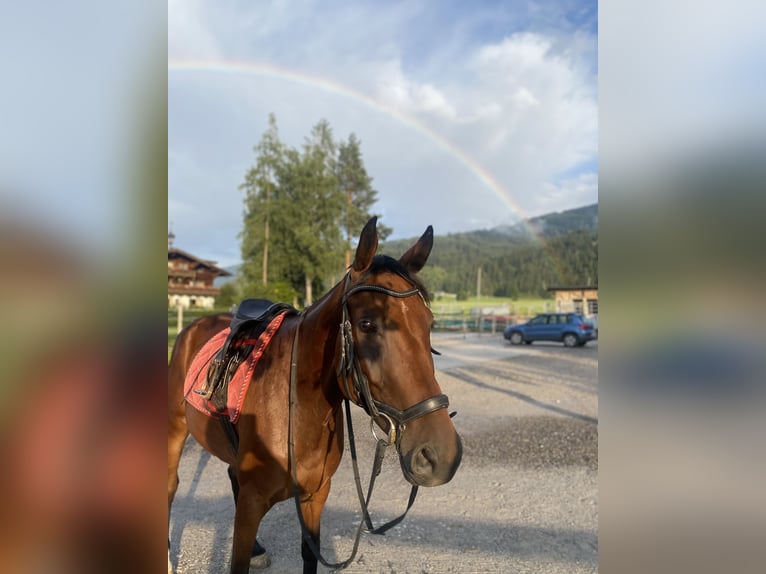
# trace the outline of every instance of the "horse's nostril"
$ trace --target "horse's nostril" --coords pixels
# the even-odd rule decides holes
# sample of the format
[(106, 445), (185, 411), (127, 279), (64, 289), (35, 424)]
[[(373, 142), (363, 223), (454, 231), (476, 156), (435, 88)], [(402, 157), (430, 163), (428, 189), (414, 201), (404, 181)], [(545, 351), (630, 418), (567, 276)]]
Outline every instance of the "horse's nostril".
[(420, 474), (432, 473), (438, 462), (438, 456), (436, 450), (429, 446), (425, 446), (419, 450), (414, 458), (413, 470)]

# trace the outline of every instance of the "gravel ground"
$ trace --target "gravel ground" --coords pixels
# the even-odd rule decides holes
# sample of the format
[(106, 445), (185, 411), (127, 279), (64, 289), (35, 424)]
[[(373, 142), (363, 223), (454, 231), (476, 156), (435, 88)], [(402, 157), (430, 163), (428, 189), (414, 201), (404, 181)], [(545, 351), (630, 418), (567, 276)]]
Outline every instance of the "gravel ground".
[[(436, 357), (437, 376), (457, 415), (454, 422), (464, 441), (463, 463), (451, 482), (438, 488), (420, 488), (417, 501), (404, 522), (383, 536), (363, 535), (355, 562), (344, 571), (351, 573), (489, 573), (496, 572), (565, 573), (596, 572), (598, 553), (597, 342), (573, 350), (554, 344), (511, 347), (499, 336), (435, 335), (433, 343), (444, 356)], [(181, 462), (181, 482), (171, 517), (171, 559), (181, 574), (228, 573), (234, 507), (224, 464), (208, 455), (190, 438)], [(329, 561), (345, 560), (351, 550), (354, 534), (360, 518), (350, 461), (347, 454), (334, 478), (332, 491), (322, 518), (322, 549)], [(263, 520), (258, 537), (273, 559), (267, 573), (301, 572), (299, 527), (292, 500), (276, 505)], [(371, 512), (376, 525), (399, 514), (405, 507), (410, 485), (403, 479), (393, 452), (386, 459), (373, 496)], [(371, 466), (374, 443), (368, 432), (369, 425), (361, 409), (355, 409), (354, 418), (363, 481)]]

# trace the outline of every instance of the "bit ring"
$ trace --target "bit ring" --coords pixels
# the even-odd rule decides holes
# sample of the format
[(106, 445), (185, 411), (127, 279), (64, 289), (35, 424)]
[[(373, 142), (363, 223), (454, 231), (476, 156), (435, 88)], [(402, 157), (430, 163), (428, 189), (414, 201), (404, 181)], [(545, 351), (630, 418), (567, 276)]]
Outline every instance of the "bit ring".
[[(397, 429), (396, 425), (391, 417), (384, 413), (379, 412), (379, 416), (384, 417), (389, 423), (389, 429), (387, 437), (388, 441), (385, 445), (389, 446), (395, 443), (397, 436)], [(377, 436), (375, 419), (371, 417), (370, 422), (370, 426), (373, 437), (379, 441), (385, 440)]]

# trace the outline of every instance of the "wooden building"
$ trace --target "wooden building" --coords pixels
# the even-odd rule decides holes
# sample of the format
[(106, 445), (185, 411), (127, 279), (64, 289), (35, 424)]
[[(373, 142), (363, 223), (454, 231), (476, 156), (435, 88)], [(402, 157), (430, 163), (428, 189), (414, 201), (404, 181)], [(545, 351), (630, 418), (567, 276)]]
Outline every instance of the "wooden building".
[(588, 317), (598, 317), (598, 286), (582, 286), (560, 287), (550, 287), (547, 289), (555, 294), (555, 304), (556, 312), (576, 312)]
[(204, 260), (199, 258), (173, 246), (174, 233), (168, 232), (168, 306), (174, 308), (180, 305), (185, 308), (196, 307), (212, 309), (215, 303), (215, 298), (221, 291), (212, 284), (215, 278), (221, 276), (231, 276), (229, 272), (216, 266), (214, 261)]

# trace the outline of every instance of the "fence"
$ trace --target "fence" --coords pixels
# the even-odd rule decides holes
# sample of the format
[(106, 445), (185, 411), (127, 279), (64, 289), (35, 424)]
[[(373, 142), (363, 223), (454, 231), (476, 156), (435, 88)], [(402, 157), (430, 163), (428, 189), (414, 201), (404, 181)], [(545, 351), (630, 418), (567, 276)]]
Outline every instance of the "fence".
[[(187, 326), (196, 319), (203, 316), (212, 314), (222, 310), (197, 309), (194, 308), (190, 309), (183, 309), (181, 316), (182, 328)], [(168, 330), (177, 329), (179, 317), (179, 311), (175, 308), (168, 308)]]
[[(445, 311), (434, 308), (434, 331), (445, 332), (473, 332), (493, 334), (502, 333), (508, 325), (524, 322), (536, 313), (522, 310), (516, 314), (501, 313), (497, 314), (478, 314), (467, 311)], [(212, 310), (204, 309), (183, 309), (180, 318), (182, 328), (187, 326), (196, 319), (202, 316), (222, 311), (229, 311), (229, 309)], [(174, 334), (178, 334), (179, 314), (178, 309), (168, 308), (168, 330)]]
[(526, 317), (502, 314), (503, 315), (472, 315), (469, 313), (434, 313), (434, 325), (433, 330), (439, 332), (447, 332), (451, 331), (464, 333), (473, 332), (493, 334), (502, 333), (508, 325), (525, 321)]
[(524, 322), (541, 312), (548, 312), (553, 302), (546, 301), (541, 304), (531, 305), (496, 305), (468, 308), (464, 306), (447, 304), (435, 304), (432, 308), (435, 320), (434, 327), (435, 331), (473, 332), (494, 334), (503, 332), (507, 326)]

